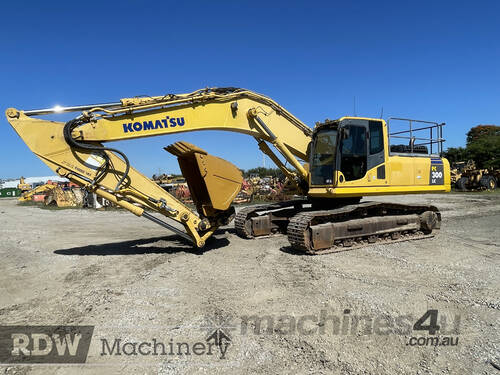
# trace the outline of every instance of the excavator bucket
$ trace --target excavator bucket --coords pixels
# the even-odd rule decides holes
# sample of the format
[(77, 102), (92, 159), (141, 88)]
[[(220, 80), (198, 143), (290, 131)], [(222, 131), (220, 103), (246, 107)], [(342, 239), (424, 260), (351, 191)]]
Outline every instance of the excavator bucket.
[(231, 163), (223, 159), (210, 155), (205, 151), (187, 142), (177, 142), (163, 149), (177, 156), (181, 171), (186, 180), (194, 202), (197, 208), (198, 212), (208, 217), (215, 215), (219, 211), (226, 211), (241, 189), (243, 179), (241, 171)]

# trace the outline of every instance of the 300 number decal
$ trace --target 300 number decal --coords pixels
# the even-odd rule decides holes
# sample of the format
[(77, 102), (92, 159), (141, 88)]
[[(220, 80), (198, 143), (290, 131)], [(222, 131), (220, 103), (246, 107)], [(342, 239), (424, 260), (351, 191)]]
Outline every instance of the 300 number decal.
[(443, 164), (433, 164), (431, 163), (429, 183), (431, 185), (443, 185), (444, 183), (444, 171)]

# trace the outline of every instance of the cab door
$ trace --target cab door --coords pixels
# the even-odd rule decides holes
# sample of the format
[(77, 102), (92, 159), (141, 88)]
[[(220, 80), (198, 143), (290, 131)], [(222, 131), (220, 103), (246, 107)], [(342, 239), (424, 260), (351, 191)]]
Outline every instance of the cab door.
[(368, 123), (368, 133), (369, 137), (368, 148), (367, 169), (368, 171), (376, 167), (377, 167), (376, 172), (373, 173), (372, 180), (386, 180), (386, 172), (384, 163), (385, 161), (384, 136), (383, 131), (383, 122), (370, 120)]
[(340, 156), (339, 160), (340, 164), (339, 169), (342, 174), (339, 179), (340, 183), (358, 180), (364, 177), (367, 171), (368, 152), (367, 143), (367, 127), (362, 124), (351, 123), (347, 125), (343, 126), (342, 137), (342, 141), (340, 144)]

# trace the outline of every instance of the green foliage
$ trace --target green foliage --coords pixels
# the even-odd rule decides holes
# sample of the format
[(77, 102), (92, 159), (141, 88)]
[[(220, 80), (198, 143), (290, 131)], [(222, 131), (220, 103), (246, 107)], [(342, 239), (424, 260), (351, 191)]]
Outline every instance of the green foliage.
[(254, 168), (244, 171), (243, 173), (245, 178), (247, 178), (253, 175), (257, 175), (260, 177), (265, 177), (270, 176), (274, 177), (283, 178), (284, 176), (280, 169), (278, 168), (272, 168), (256, 167), (258, 168)]
[(451, 163), (470, 160), (474, 160), (477, 168), (500, 169), (500, 126), (490, 125), (480, 125), (470, 129), (467, 135), (466, 147), (448, 148), (444, 155)]
[(450, 163), (451, 164), (458, 162), (465, 161), (469, 160), (469, 155), (466, 148), (460, 147), (456, 148), (448, 148), (444, 153), (444, 157), (446, 157)]
[(471, 159), (475, 161), (478, 168), (500, 169), (500, 134), (493, 136), (489, 136), (487, 135), (476, 139), (470, 143), (467, 147), (467, 149)]
[(492, 125), (478, 125), (478, 126), (471, 128), (467, 134), (466, 142), (467, 146), (478, 140), (484, 139), (486, 137), (496, 136), (500, 136), (500, 126)]

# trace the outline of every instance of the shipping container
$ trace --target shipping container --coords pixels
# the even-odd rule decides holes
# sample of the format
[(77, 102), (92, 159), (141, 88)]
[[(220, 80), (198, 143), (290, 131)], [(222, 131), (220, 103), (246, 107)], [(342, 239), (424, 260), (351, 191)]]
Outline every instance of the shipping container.
[(21, 191), (19, 189), (15, 188), (3, 188), (1, 189), (0, 190), (0, 198), (17, 197), (18, 197), (21, 195)]

